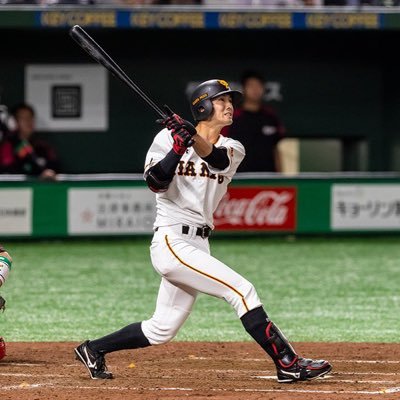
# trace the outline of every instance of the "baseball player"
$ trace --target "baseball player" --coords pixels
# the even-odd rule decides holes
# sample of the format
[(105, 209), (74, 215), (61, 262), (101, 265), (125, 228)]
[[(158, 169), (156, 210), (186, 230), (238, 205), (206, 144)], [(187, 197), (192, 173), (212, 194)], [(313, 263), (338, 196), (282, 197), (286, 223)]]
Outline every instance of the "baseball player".
[(156, 193), (157, 211), (150, 251), (153, 267), (162, 276), (155, 311), (152, 317), (144, 321), (131, 324), (120, 330), (98, 339), (84, 342), (75, 349), (76, 356), (87, 368), (92, 379), (109, 379), (113, 377), (106, 367), (105, 354), (124, 349), (132, 349), (168, 343), (173, 338), (190, 314), (198, 293), (205, 293), (225, 300), (233, 307), (246, 330), (273, 360), (276, 366), (278, 382), (282, 383), (315, 379), (328, 373), (332, 367), (328, 361), (307, 359), (298, 355), (280, 330), (268, 317), (253, 285), (229, 267), (211, 255), (208, 238), (213, 228), (213, 214), (245, 154), (244, 147), (237, 141), (220, 135), (221, 128), (231, 124), (235, 104), (240, 100), (241, 93), (231, 89), (225, 80), (210, 80), (200, 84), (191, 95), (191, 109), (196, 123), (196, 127), (166, 108), (168, 118), (159, 121), (165, 126), (155, 137), (147, 153), (144, 177), (150, 189)]
[[(11, 269), (12, 263), (12, 258), (2, 245), (0, 243), (0, 288), (4, 284), (8, 276)], [(4, 340), (0, 335), (0, 360), (3, 359), (6, 354), (6, 346)], [(6, 302), (4, 298), (0, 294), (0, 310), (4, 311)]]

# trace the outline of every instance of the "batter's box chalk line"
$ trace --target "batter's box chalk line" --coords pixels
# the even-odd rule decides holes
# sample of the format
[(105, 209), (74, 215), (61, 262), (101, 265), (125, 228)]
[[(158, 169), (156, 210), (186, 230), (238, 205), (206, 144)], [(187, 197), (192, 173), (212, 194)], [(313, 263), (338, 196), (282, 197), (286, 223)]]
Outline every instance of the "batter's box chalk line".
[[(348, 383), (355, 384), (359, 383), (362, 384), (368, 383), (366, 384), (377, 384), (381, 385), (386, 384), (395, 384), (399, 383), (397, 381), (389, 380), (362, 380), (356, 379), (358, 380), (344, 379), (338, 379), (333, 375), (326, 375), (317, 379), (316, 380), (320, 381), (329, 379), (329, 382), (342, 383)], [(251, 376), (251, 378), (258, 379), (272, 380), (276, 380), (276, 376), (272, 375), (266, 375), (261, 376)]]
[(393, 393), (400, 392), (400, 387), (395, 387), (391, 388), (385, 389), (380, 392), (384, 393)]
[[(0, 387), (0, 391), (11, 390), (24, 390), (49, 387), (62, 390), (66, 389), (108, 391), (149, 391), (153, 392), (162, 391), (198, 391), (199, 389), (179, 387), (168, 387), (148, 388), (109, 386), (88, 386), (58, 385), (47, 383), (28, 384), (24, 382), (18, 385), (15, 385)], [(393, 387), (376, 391), (360, 390), (335, 390), (301, 389), (270, 389), (236, 388), (232, 389), (212, 388), (207, 389), (208, 391), (215, 392), (225, 392), (270, 393), (295, 393), (330, 394), (342, 394), (379, 395), (400, 392), (400, 387)]]
[[(342, 363), (371, 364), (400, 364), (400, 360), (350, 360), (348, 359), (338, 360), (329, 360), (333, 363)], [(219, 358), (195, 356), (188, 357), (193, 360), (203, 360), (226, 361), (237, 361), (237, 359), (227, 358), (223, 357)], [(268, 360), (265, 358), (245, 358), (241, 361), (248, 362), (254, 361), (257, 362), (264, 362)], [(180, 360), (187, 360), (184, 358)]]

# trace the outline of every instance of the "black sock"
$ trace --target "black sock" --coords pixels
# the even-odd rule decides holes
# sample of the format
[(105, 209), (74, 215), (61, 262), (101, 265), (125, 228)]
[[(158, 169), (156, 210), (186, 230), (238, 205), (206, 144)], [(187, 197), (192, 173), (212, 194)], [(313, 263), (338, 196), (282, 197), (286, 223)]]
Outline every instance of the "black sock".
[(283, 367), (289, 367), (296, 361), (298, 357), (294, 350), (286, 338), (279, 329), (279, 328), (270, 321), (262, 306), (251, 310), (241, 317), (242, 324), (246, 330), (273, 360), (276, 365)]
[(141, 322), (137, 322), (129, 325), (115, 332), (98, 339), (89, 342), (88, 347), (95, 352), (108, 353), (120, 350), (127, 349), (132, 349), (146, 347), (151, 345), (148, 340), (143, 333), (141, 326)]
[(262, 306), (249, 311), (240, 318), (245, 329), (261, 347), (265, 349), (268, 339), (265, 333), (268, 323), (270, 322), (268, 316)]

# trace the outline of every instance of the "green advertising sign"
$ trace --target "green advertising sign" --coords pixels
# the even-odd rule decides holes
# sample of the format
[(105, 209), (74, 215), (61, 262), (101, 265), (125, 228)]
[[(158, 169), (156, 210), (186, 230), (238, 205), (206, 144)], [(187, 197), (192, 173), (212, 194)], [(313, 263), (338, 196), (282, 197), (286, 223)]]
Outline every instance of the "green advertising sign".
[[(282, 179), (242, 179), (234, 181), (214, 215), (216, 232), (227, 233), (255, 232), (260, 233), (293, 233), (304, 234), (342, 232), (386, 232), (400, 231), (400, 179), (346, 178), (328, 178)], [(46, 182), (0, 182), (0, 237), (10, 238), (19, 237), (48, 238), (82, 236), (151, 234), (155, 213), (155, 195), (149, 191), (142, 180), (114, 180), (110, 181), (63, 181), (54, 183)]]

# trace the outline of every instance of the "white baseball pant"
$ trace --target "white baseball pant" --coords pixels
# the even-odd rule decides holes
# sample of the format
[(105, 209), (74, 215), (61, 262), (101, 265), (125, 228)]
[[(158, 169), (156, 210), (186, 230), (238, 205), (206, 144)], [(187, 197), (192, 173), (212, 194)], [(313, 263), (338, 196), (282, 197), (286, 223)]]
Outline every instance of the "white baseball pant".
[(239, 274), (223, 263), (210, 255), (209, 240), (195, 235), (195, 228), (191, 227), (188, 234), (182, 234), (182, 224), (165, 227), (161, 227), (155, 232), (150, 248), (151, 258), (154, 268), (162, 277), (157, 300), (156, 309), (153, 316), (148, 320), (142, 321), (142, 330), (152, 346), (168, 342), (174, 337), (189, 315), (199, 292), (226, 300), (235, 310), (239, 318), (247, 312), (262, 305), (253, 285)]

